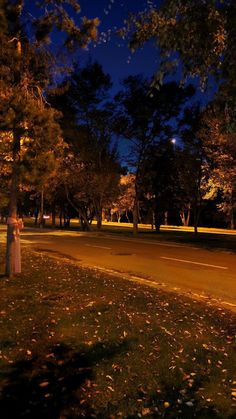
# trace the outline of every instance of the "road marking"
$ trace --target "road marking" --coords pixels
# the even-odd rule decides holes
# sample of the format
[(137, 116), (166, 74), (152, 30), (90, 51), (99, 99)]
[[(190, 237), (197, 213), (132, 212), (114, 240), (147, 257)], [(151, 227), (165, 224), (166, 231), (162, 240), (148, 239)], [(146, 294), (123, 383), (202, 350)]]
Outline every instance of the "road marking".
[[(113, 237), (110, 235), (106, 234), (105, 236), (104, 234), (105, 239), (121, 241), (136, 243), (141, 244), (148, 244), (152, 245), (168, 247), (181, 248), (186, 248), (190, 249), (199, 250), (199, 248), (191, 246), (187, 246), (180, 244), (174, 244), (163, 242), (155, 242), (154, 240), (146, 241), (148, 240), (138, 239), (131, 238), (133, 239), (117, 237)], [(98, 237), (91, 237), (92, 239), (96, 239)]]
[(100, 246), (94, 245), (86, 244), (84, 245), (88, 247), (98, 248), (110, 250), (112, 249), (110, 247)]
[(162, 259), (175, 261), (180, 262), (192, 264), (204, 266), (216, 268), (221, 269), (227, 270), (229, 268), (227, 267), (221, 266), (209, 264), (197, 262), (186, 260), (179, 259), (175, 258), (166, 257), (162, 256), (163, 257), (159, 257)]

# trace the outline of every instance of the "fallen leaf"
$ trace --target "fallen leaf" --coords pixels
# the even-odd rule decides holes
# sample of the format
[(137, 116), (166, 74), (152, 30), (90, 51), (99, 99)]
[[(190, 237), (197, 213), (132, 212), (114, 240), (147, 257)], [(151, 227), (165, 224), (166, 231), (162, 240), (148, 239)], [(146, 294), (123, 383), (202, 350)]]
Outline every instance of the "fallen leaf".
[(143, 408), (141, 414), (142, 412), (142, 416), (146, 416), (147, 415), (151, 412), (150, 409), (151, 408)]
[(44, 381), (42, 382), (38, 385), (42, 388), (43, 388), (49, 385), (49, 381)]

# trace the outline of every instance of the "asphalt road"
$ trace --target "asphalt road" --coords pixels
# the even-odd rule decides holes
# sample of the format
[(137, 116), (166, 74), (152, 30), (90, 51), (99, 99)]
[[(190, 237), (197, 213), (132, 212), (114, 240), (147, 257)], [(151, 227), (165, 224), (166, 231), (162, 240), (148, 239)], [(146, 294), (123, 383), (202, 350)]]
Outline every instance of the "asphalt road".
[[(145, 283), (162, 287), (178, 292), (190, 293), (201, 298), (209, 297), (221, 300), (229, 306), (236, 309), (236, 256), (230, 252), (211, 250), (205, 250), (191, 246), (172, 243), (167, 243), (106, 235), (100, 235), (88, 233), (54, 231), (29, 229), (25, 229), (21, 236), (21, 243), (41, 252), (46, 252), (59, 258), (68, 257), (85, 266), (96, 267), (105, 270), (117, 272), (126, 277), (143, 279)], [(5, 228), (1, 227), (0, 234), (0, 242), (5, 243)]]
[[(234, 309), (236, 305), (236, 256), (228, 252), (201, 249), (190, 246), (172, 243), (161, 243), (131, 238), (124, 238), (108, 235), (99, 236), (95, 234), (87, 233), (52, 231), (42, 231), (31, 229), (25, 229), (21, 236), (22, 244), (27, 245), (41, 252), (47, 251), (58, 258), (69, 257), (81, 264), (87, 266), (96, 267), (121, 273), (125, 277), (137, 277), (145, 279), (147, 284), (154, 283), (158, 286), (178, 292), (190, 293), (194, 295), (219, 299)], [(5, 240), (5, 235), (2, 230), (1, 243)]]

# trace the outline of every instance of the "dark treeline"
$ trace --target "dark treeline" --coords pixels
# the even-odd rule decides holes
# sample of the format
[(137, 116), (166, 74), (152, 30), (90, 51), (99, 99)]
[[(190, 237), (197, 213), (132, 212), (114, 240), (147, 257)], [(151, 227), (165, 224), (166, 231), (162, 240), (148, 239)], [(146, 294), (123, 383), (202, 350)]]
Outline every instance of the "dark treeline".
[[(69, 226), (71, 217), (78, 217), (82, 230), (90, 230), (92, 221), (96, 219), (99, 230), (103, 219), (134, 222), (134, 232), (137, 232), (138, 223), (152, 223), (158, 233), (161, 224), (194, 225), (196, 231), (199, 223), (203, 226), (234, 227), (234, 197), (230, 195), (230, 190), (234, 188), (232, 172), (234, 168), (225, 162), (233, 159), (234, 145), (227, 137), (222, 144), (221, 133), (217, 131), (218, 119), (210, 103), (204, 110), (198, 105), (193, 105), (195, 90), (192, 85), (180, 88), (176, 82), (163, 83), (159, 89), (150, 87), (150, 81), (141, 76), (131, 76), (124, 80), (122, 88), (113, 98), (109, 95), (111, 80), (98, 63), (89, 63), (85, 68), (75, 66), (72, 74), (52, 90), (47, 97), (47, 104), (57, 116), (57, 125), (55, 131), (55, 150), (42, 150), (28, 149), (22, 159), (22, 173), (18, 198), (18, 210), (21, 215), (32, 215), (35, 219), (35, 224), (42, 227), (45, 222), (44, 216), (49, 216), (54, 227), (58, 218), (60, 227)], [(7, 214), (8, 174), (6, 167), (2, 170), (1, 205), (2, 218)], [(119, 150), (126, 150), (126, 158), (123, 162), (119, 157)], [(5, 148), (5, 161), (9, 153)], [(223, 149), (218, 148), (220, 142)]]

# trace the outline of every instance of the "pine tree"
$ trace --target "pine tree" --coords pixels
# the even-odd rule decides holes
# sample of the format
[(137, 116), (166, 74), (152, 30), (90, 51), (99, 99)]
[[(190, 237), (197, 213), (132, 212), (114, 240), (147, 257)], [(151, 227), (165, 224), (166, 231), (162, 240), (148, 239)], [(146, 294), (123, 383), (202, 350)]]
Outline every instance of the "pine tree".
[[(0, 0), (0, 27), (1, 31), (0, 40), (1, 61), (0, 70), (0, 126), (1, 134), (8, 133), (11, 140), (11, 165), (9, 209), (9, 221), (17, 218), (17, 198), (20, 181), (32, 155), (39, 155), (48, 151), (54, 147), (59, 135), (60, 130), (56, 120), (57, 113), (46, 104), (45, 97), (45, 91), (50, 82), (49, 63), (49, 53), (42, 49), (43, 42), (48, 42), (51, 33), (54, 28), (64, 33), (63, 44), (69, 48), (84, 47), (88, 42), (96, 37), (96, 28), (99, 23), (97, 19), (91, 20), (84, 18), (80, 27), (75, 24), (73, 19), (68, 13), (65, 6), (69, 4), (75, 12), (79, 12), (80, 8), (76, 0), (58, 1), (60, 0), (39, 2), (42, 10), (46, 9), (39, 19), (35, 18), (31, 22), (25, 20), (26, 11), (24, 0)], [(8, 223), (6, 263), (6, 275), (10, 277), (14, 274), (14, 226)], [(32, 30), (27, 31), (30, 22)]]

